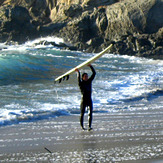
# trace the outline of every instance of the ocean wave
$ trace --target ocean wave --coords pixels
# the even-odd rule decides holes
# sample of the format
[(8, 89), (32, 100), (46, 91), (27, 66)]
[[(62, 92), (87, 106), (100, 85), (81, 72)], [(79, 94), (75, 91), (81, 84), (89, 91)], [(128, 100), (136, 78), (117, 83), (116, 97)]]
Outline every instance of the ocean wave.
[[(38, 38), (34, 40), (28, 41), (23, 44), (14, 44), (10, 43), (12, 44), (6, 43), (0, 43), (0, 50), (3, 51), (7, 52), (8, 51), (18, 51), (16, 52), (21, 51), (34, 50), (43, 49), (48, 49), (50, 48), (59, 49), (56, 45), (56, 48), (54, 45), (50, 44), (50, 42), (52, 42), (56, 44), (57, 45), (62, 44), (60, 43), (64, 43), (64, 40), (61, 38), (56, 37), (52, 36), (53, 37), (47, 36), (49, 37), (44, 37)], [(49, 42), (49, 43), (48, 45), (47, 42)]]
[(120, 100), (124, 102), (129, 102), (140, 101), (144, 99), (148, 101), (152, 101), (154, 99), (160, 97), (158, 96), (163, 96), (163, 90), (161, 89), (153, 89), (155, 90), (148, 91), (138, 96), (134, 96), (126, 99)]
[[(37, 109), (25, 109), (27, 108), (21, 109), (12, 109), (11, 107), (4, 109), (1, 108), (0, 115), (0, 126), (6, 125), (10, 125), (15, 124), (26, 122), (31, 122), (41, 120), (49, 119), (58, 117), (63, 116), (68, 116), (76, 114), (80, 114), (80, 112), (78, 108), (74, 106), (75, 107), (72, 107), (60, 104), (56, 105), (57, 104), (48, 104), (52, 107), (48, 107), (48, 106), (43, 104), (42, 109), (41, 107)], [(16, 107), (14, 104), (14, 108)]]
[[(105, 58), (110, 58), (114, 59), (112, 58), (117, 58), (117, 61), (121, 61), (124, 60), (125, 58), (125, 62), (126, 61), (130, 64), (134, 63), (138, 64), (153, 65), (158, 65), (163, 66), (163, 60), (156, 59), (152, 59), (151, 57), (151, 59), (143, 57), (139, 57), (135, 56), (124, 55), (116, 54), (117, 55), (113, 54), (106, 54), (102, 57)], [(121, 58), (122, 60), (120, 60)]]
[(68, 110), (64, 110), (48, 111), (18, 111), (6, 110), (5, 112), (4, 110), (3, 116), (1, 113), (0, 120), (0, 126), (6, 125), (19, 124), (17, 123), (27, 122), (31, 122), (35, 121), (48, 119), (57, 117), (62, 116), (69, 116), (70, 114)]
[(51, 55), (55, 55), (55, 50), (50, 56), (49, 54), (39, 55), (40, 54), (35, 55), (25, 54), (27, 53), (15, 54), (11, 55), (9, 54), (5, 56), (0, 56), (0, 83), (1, 85), (6, 84), (31, 80), (51, 79), (52, 77), (52, 73), (55, 73), (55, 68), (60, 66), (57, 61), (56, 57), (52, 57)]
[(58, 49), (52, 45), (47, 45), (40, 42), (47, 41), (52, 41), (58, 44), (63, 42), (63, 39), (55, 37), (46, 37), (42, 38), (39, 38), (35, 40), (24, 43), (26, 44), (18, 45), (6, 45), (1, 43), (0, 46), (1, 51), (0, 52), (0, 85), (13, 83), (18, 82), (22, 82), (32, 80), (39, 80), (50, 79), (50, 81), (56, 72), (57, 74), (56, 69), (57, 71), (62, 69), (62, 64), (60, 64), (60, 58), (63, 58), (62, 63), (63, 61), (64, 66), (68, 68), (70, 67), (73, 61), (74, 63), (73, 59), (76, 59), (76, 55), (78, 55), (78, 52), (75, 53), (65, 50)]
[[(94, 55), (93, 53), (87, 53), (67, 51), (56, 49), (47, 45), (36, 45), (41, 40), (36, 40), (23, 44), (25, 45), (6, 45), (0, 44), (0, 70), (0, 89), (1, 95), (0, 112), (0, 125), (7, 125), (17, 123), (34, 121), (52, 118), (59, 116), (68, 116), (72, 114), (80, 114), (80, 102), (81, 96), (79, 88), (78, 89), (76, 74), (72, 75), (69, 81), (66, 81), (60, 84), (54, 84), (53, 82), (54, 78), (81, 63)], [(139, 109), (149, 108), (144, 101), (151, 101), (156, 98), (162, 96), (163, 92), (163, 78), (162, 61), (158, 60), (154, 60), (135, 57), (125, 56), (110, 54), (106, 54), (93, 64), (93, 65), (97, 73), (95, 80), (93, 82), (93, 93), (94, 109), (95, 113), (116, 112), (123, 110), (127, 110), (127, 111), (137, 108), (139, 103)], [(87, 67), (80, 71), (81, 73), (87, 71), (90, 76), (91, 70)], [(135, 108), (131, 107), (131, 103), (136, 103)], [(159, 107), (160, 103), (155, 105), (155, 108)]]

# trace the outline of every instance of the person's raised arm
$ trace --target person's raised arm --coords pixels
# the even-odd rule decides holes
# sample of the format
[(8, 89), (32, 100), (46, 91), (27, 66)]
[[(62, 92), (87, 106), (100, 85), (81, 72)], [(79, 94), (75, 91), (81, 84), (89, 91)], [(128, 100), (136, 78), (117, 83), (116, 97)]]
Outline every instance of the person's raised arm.
[(80, 85), (81, 80), (80, 73), (79, 69), (76, 68), (75, 70), (77, 73), (78, 84)]
[(92, 80), (93, 80), (96, 74), (96, 72), (92, 65), (91, 64), (87, 65), (91, 68), (92, 74), (90, 78)]

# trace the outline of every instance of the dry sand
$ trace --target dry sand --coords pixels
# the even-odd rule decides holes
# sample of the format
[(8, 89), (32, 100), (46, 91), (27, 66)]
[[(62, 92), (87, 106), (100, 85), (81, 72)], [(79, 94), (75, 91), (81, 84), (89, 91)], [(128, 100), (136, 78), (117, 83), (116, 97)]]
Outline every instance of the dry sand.
[[(93, 122), (93, 131), (82, 131), (79, 124), (79, 115), (68, 116), (55, 118), (54, 119), (41, 121), (24, 123), (15, 125), (0, 127), (0, 158), (1, 162), (66, 162), (64, 163), (73, 162), (83, 162), (87, 163), (102, 162), (137, 162), (159, 163), (163, 162), (163, 109), (160, 108), (156, 110), (134, 111), (120, 111), (116, 113), (101, 113), (95, 112)], [(86, 117), (84, 121), (87, 121)]]

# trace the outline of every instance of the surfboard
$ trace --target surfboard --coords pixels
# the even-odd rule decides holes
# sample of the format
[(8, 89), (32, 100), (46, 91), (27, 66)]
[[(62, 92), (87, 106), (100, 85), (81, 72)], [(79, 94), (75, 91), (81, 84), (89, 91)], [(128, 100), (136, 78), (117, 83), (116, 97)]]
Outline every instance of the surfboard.
[(61, 82), (61, 81), (66, 79), (67, 81), (69, 79), (69, 75), (75, 72), (76, 69), (80, 69), (79, 70), (84, 67), (92, 63), (103, 55), (106, 53), (104, 52), (106, 52), (111, 48), (113, 44), (110, 44), (107, 48), (102, 51), (89, 59), (75, 67), (70, 70), (62, 75), (58, 77), (54, 80), (54, 82), (55, 84), (58, 80), (60, 84)]

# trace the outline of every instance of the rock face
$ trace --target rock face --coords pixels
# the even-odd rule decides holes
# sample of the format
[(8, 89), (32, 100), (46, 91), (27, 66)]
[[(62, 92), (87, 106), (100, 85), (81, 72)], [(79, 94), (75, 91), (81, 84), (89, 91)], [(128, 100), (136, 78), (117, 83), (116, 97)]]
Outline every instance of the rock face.
[(23, 7), (19, 6), (13, 6), (15, 7), (2, 8), (1, 6), (0, 13), (1, 17), (0, 18), (0, 36), (1, 42), (10, 41), (20, 41), (22, 42), (27, 40), (30, 35), (34, 37), (35, 36), (36, 28), (30, 22), (31, 18), (32, 19), (27, 9)]
[(163, 18), (163, 0), (90, 0), (5, 0), (1, 2), (0, 13), (0, 38), (1, 42), (8, 41), (16, 41), (21, 42), (41, 36), (49, 35), (53, 35), (64, 38), (65, 41), (71, 44), (79, 50), (85, 50), (89, 52), (99, 52), (113, 41), (115, 42), (114, 48), (111, 49), (111, 52), (115, 53), (141, 56), (157, 58), (163, 58)]

